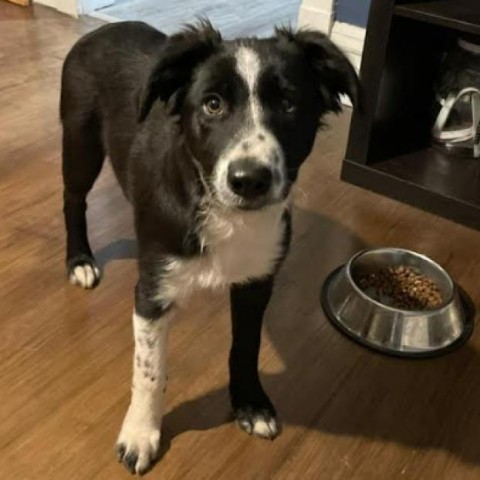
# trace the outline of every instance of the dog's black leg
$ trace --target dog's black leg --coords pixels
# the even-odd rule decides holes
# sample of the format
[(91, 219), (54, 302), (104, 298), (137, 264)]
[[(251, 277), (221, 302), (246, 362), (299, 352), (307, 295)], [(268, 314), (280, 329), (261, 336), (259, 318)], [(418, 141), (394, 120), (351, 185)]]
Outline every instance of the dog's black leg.
[(85, 288), (92, 288), (96, 286), (100, 278), (100, 272), (94, 260), (88, 239), (86, 217), (86, 196), (92, 187), (102, 168), (104, 156), (99, 122), (92, 118), (87, 120), (64, 122), (63, 137), (63, 167), (64, 189), (64, 214), (67, 236), (67, 268), (70, 281)]
[(273, 282), (272, 277), (264, 280), (257, 281), (244, 285), (234, 285), (231, 289), (232, 343), (229, 362), (230, 370), (230, 395), (235, 417), (240, 427), (249, 433), (263, 438), (274, 439), (278, 434), (278, 427), (275, 410), (260, 382), (258, 371), (258, 363), (263, 316), (271, 295)]

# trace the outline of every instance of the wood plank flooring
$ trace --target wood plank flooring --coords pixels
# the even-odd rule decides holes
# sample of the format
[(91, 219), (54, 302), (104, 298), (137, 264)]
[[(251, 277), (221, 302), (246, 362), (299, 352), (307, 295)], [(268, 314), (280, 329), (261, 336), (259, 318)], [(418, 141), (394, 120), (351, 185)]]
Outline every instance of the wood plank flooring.
[[(315, 149), (304, 167), (295, 194), (293, 250), (281, 272), (267, 317), (261, 359), (262, 377), (283, 421), (285, 431), (272, 443), (248, 437), (229, 422), (229, 407), (226, 390), (229, 319), (226, 294), (206, 294), (195, 299), (187, 313), (174, 325), (169, 346), (169, 381), (163, 439), (164, 457), (147, 479), (405, 480), (477, 480), (480, 476), (480, 331), (475, 332), (469, 344), (452, 355), (435, 360), (411, 361), (386, 358), (362, 349), (343, 337), (326, 321), (319, 304), (319, 291), (327, 273), (367, 245), (395, 245), (418, 250), (441, 262), (480, 305), (480, 233), (338, 181), (348, 131), (349, 111), (331, 120), (331, 128), (319, 133)], [(130, 321), (136, 272), (131, 213), (107, 167), (90, 198), (89, 218), (92, 243), (106, 274), (97, 290), (87, 293), (67, 284), (64, 269), (64, 235), (61, 210), (60, 141), (58, 115), (59, 74), (63, 57), (76, 38), (98, 24), (91, 20), (74, 20), (44, 8), (24, 9), (0, 1), (0, 457), (0, 480), (106, 480), (131, 478), (114, 460), (113, 445), (129, 400), (132, 345)]]

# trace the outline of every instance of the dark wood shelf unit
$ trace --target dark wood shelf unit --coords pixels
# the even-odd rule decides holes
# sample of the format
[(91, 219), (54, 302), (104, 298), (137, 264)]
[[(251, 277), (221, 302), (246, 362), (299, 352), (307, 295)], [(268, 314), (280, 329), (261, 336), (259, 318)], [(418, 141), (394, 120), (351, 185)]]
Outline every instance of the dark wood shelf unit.
[(436, 114), (434, 85), (444, 51), (466, 32), (480, 34), (480, 0), (437, 0), (418, 2), (387, 0), (372, 0), (360, 73), (364, 96), (362, 108), (354, 110), (345, 162), (344, 160), (341, 179), (480, 230), (480, 160), (448, 156), (431, 147), (431, 127)]
[(433, 148), (429, 148), (373, 164), (369, 166), (345, 160), (342, 172), (342, 179), (384, 195), (404, 202), (480, 230), (480, 161), (473, 159), (449, 157)]
[(477, 0), (431, 0), (427, 1), (397, 4), (394, 11), (396, 15), (400, 15), (406, 17), (427, 22), (473, 34), (480, 34), (480, 2)]

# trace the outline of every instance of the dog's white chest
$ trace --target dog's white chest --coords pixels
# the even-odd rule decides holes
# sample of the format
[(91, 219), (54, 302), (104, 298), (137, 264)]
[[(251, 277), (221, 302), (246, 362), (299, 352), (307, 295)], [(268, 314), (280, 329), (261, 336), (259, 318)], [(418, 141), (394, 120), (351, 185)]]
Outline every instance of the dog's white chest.
[(282, 245), (285, 225), (282, 218), (286, 207), (282, 204), (259, 211), (245, 212), (231, 212), (213, 211), (208, 214), (200, 235), (206, 253), (192, 259), (171, 259), (167, 267), (167, 274), (162, 280), (159, 294), (173, 300), (180, 300), (199, 288), (221, 288), (234, 283), (239, 283), (271, 274), (282, 252)]

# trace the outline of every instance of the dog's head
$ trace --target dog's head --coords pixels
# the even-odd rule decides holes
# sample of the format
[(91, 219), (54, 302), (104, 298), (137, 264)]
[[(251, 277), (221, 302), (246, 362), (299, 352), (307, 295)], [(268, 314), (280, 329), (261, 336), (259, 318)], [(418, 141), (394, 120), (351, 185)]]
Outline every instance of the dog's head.
[(356, 104), (358, 95), (358, 78), (350, 63), (341, 51), (323, 34), (308, 30), (277, 29), (275, 36), (265, 39), (245, 39), (233, 41), (223, 41), (219, 33), (206, 21), (169, 38), (160, 60), (151, 75), (141, 97), (140, 120), (144, 120), (157, 98), (165, 103), (170, 114), (178, 115), (187, 149), (200, 165), (209, 187), (217, 200), (226, 206), (247, 209), (256, 209), (285, 199), (302, 163), (311, 151), (317, 130), (324, 114), (341, 110), (340, 95), (345, 94)]

